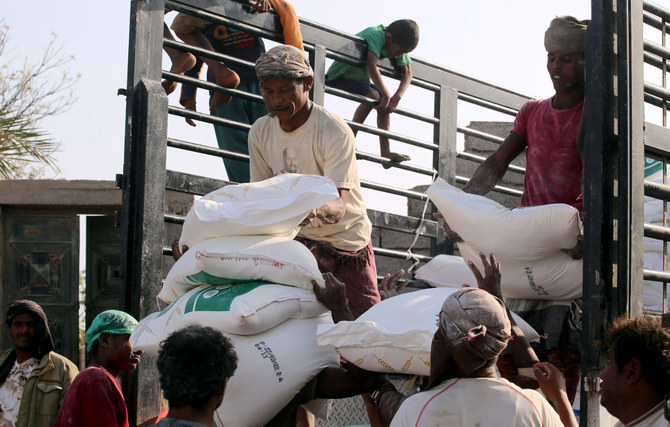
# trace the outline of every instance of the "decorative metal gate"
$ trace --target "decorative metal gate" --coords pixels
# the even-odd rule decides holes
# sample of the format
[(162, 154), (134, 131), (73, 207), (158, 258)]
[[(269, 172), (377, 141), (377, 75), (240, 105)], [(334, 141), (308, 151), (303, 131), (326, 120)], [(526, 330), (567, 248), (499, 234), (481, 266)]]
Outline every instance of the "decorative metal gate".
[[(56, 351), (74, 361), (79, 360), (78, 345), (78, 328), (79, 238), (79, 218), (73, 213), (46, 212), (42, 215), (37, 215), (34, 211), (28, 212), (18, 210), (4, 209), (3, 214), (5, 267), (3, 281), (2, 310), (4, 311), (10, 301), (17, 299), (30, 299), (41, 305), (46, 313), (53, 336)], [(3, 333), (0, 337), (0, 347), (5, 348), (12, 347)]]

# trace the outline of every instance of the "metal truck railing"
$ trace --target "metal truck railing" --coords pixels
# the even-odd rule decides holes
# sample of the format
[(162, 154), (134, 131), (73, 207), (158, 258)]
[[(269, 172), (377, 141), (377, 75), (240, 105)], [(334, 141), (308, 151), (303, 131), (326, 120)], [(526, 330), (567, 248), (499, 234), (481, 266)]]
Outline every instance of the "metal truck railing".
[[(667, 113), (670, 102), (670, 91), (666, 84), (670, 52), (666, 46), (669, 10), (641, 0), (593, 1), (587, 60), (587, 89), (585, 105), (585, 158), (584, 162), (585, 232), (584, 285), (582, 425), (598, 425), (598, 373), (605, 361), (596, 344), (603, 340), (606, 323), (621, 313), (642, 314), (642, 280), (662, 282), (663, 308), (667, 307), (667, 242), (670, 238), (667, 216), (667, 202), (670, 198), (666, 164), (670, 153)], [(251, 67), (251, 63), (162, 38), (165, 7), (281, 42), (282, 31), (276, 14), (251, 14), (245, 2), (228, 0), (134, 1), (131, 5), (128, 81), (123, 94), (127, 95), (126, 136), (124, 172), (117, 182), (123, 190), (123, 208), (119, 221), (122, 226), (124, 285), (122, 307), (140, 318), (155, 310), (154, 299), (160, 287), (163, 264), (172, 251), (163, 237), (164, 225), (183, 223), (183, 216), (165, 211), (165, 189), (201, 196), (230, 182), (178, 170), (166, 170), (166, 156), (178, 157), (183, 153), (196, 153), (199, 158), (230, 158), (248, 161), (248, 156), (220, 149), (168, 131), (168, 121), (176, 117), (238, 129), (248, 129), (248, 125), (171, 105), (160, 84), (161, 78), (194, 85), (198, 88), (263, 102), (259, 96), (171, 73), (161, 60), (163, 45), (199, 55)], [(360, 150), (357, 154), (365, 198), (395, 197), (393, 204), (426, 200), (421, 190), (389, 183), (393, 172), (429, 184), (436, 175), (451, 183), (464, 184), (470, 177), (456, 173), (460, 162), (481, 162), (484, 158), (461, 150), (465, 135), (500, 144), (502, 138), (463, 125), (459, 120), (466, 109), (493, 112), (510, 121), (528, 97), (462, 74), (419, 58), (413, 58), (412, 90), (429, 93), (429, 111), (414, 111), (402, 105), (394, 115), (415, 126), (430, 129), (427, 136), (393, 125), (390, 133), (371, 126), (348, 123), (359, 130), (358, 139), (385, 135), (397, 144), (428, 154), (415, 161), (395, 165), (374, 154)], [(333, 104), (372, 101), (324, 86), (324, 73), (332, 59), (362, 65), (366, 48), (361, 38), (303, 19), (300, 23), (306, 49), (316, 74), (311, 98), (338, 113)], [(420, 261), (427, 261), (435, 254), (452, 250), (436, 221), (382, 210), (368, 210), (372, 223), (376, 228), (431, 239), (430, 252), (413, 256)], [(140, 394), (129, 380), (129, 407), (132, 417), (157, 407), (158, 382), (144, 379), (139, 385)], [(643, 236), (662, 241), (662, 269), (643, 268)], [(644, 224), (644, 196), (662, 200), (662, 222)], [(663, 182), (644, 181), (644, 157), (662, 160)], [(389, 249), (381, 239), (375, 243), (375, 254), (381, 258), (408, 259), (409, 250)], [(387, 79), (396, 76), (390, 61), (380, 61), (380, 70)], [(518, 197), (521, 191), (499, 185), (495, 191)], [(661, 78), (647, 78), (649, 70), (660, 70)], [(510, 174), (524, 174), (523, 167), (510, 167)], [(382, 175), (380, 165), (392, 166), (390, 170)]]
[[(429, 184), (436, 175), (453, 182), (466, 183), (468, 178), (454, 175), (456, 158), (477, 162), (483, 161), (482, 157), (458, 151), (456, 147), (457, 133), (466, 134), (499, 143), (501, 138), (456, 125), (458, 102), (470, 103), (512, 116), (528, 98), (504, 89), (467, 77), (426, 61), (415, 59), (413, 66), (414, 78), (413, 85), (431, 92), (434, 97), (435, 111), (430, 115), (399, 108), (397, 114), (429, 124), (434, 127), (433, 140), (425, 140), (350, 122), (351, 126), (364, 133), (387, 136), (393, 140), (429, 151), (432, 156), (432, 164), (400, 163), (391, 167), (428, 177), (425, 182)], [(316, 103), (324, 103), (326, 94), (360, 102), (372, 102), (363, 97), (349, 94), (339, 90), (325, 87), (323, 76), (318, 70), (325, 70), (325, 59), (338, 59), (346, 62), (362, 64), (366, 49), (361, 39), (302, 19), (304, 41), (317, 73), (312, 96)], [(243, 3), (235, 2), (225, 3), (225, 16), (218, 13), (223, 6), (206, 5), (202, 3), (174, 2), (168, 1), (165, 6), (177, 11), (264, 36), (272, 40), (279, 40), (281, 32), (276, 16), (252, 14), (246, 11)], [(373, 225), (403, 232), (415, 232), (420, 226), (422, 235), (440, 242), (439, 229), (433, 221), (410, 222), (397, 215), (385, 215), (385, 221)], [(167, 147), (213, 156), (249, 161), (245, 155), (167, 136)], [(161, 77), (198, 87), (262, 102), (259, 96), (232, 89), (226, 89), (209, 82), (177, 75), (162, 69)], [(237, 129), (248, 129), (249, 125), (187, 110), (176, 105), (168, 105), (168, 114)], [(422, 201), (427, 199), (423, 193), (362, 178), (362, 188)], [(195, 54), (249, 67), (253, 64), (231, 57), (169, 40), (164, 40), (165, 45)], [(367, 162), (389, 165), (389, 161), (373, 154), (359, 151), (358, 158)], [(391, 250), (375, 247), (376, 254), (405, 259), (408, 253)], [(168, 180), (183, 183), (196, 178), (186, 176), (170, 177), (177, 172), (171, 171)], [(381, 69), (386, 76), (394, 76), (392, 65), (386, 60)], [(499, 187), (499, 191), (515, 196), (521, 196), (518, 190)], [(213, 182), (203, 190), (210, 191), (226, 182)], [(178, 191), (188, 191), (184, 185), (169, 188)], [(523, 173), (523, 168), (512, 167), (512, 172)], [(175, 222), (179, 222), (179, 218), (171, 218)], [(371, 214), (373, 220), (379, 215)], [(193, 192), (195, 196), (203, 192)], [(423, 255), (422, 260), (430, 259)]]
[[(251, 14), (244, 2), (188, 0), (184, 1), (133, 1), (131, 11), (129, 69), (127, 89), (127, 129), (124, 173), (119, 178), (119, 185), (123, 190), (124, 207), (120, 219), (123, 228), (125, 289), (124, 308), (141, 317), (155, 310), (155, 296), (161, 286), (163, 257), (170, 256), (169, 242), (162, 241), (164, 223), (182, 223), (183, 216), (164, 212), (164, 196), (166, 188), (199, 196), (229, 183), (228, 182), (165, 168), (167, 155), (187, 151), (203, 156), (248, 160), (248, 156), (171, 135), (168, 131), (169, 116), (245, 130), (248, 125), (171, 105), (160, 85), (161, 79), (168, 79), (205, 89), (262, 102), (260, 96), (218, 86), (209, 82), (169, 73), (169, 65), (162, 66), (162, 45), (207, 57), (251, 67), (252, 63), (162, 38), (165, 7), (258, 35), (268, 40), (280, 42), (283, 34), (276, 14)], [(510, 122), (517, 111), (529, 98), (512, 91), (466, 76), (425, 60), (413, 58), (412, 90), (422, 90), (431, 94), (433, 104), (429, 112), (415, 112), (402, 106), (394, 114), (433, 129), (427, 137), (415, 137), (411, 132), (381, 131), (374, 127), (349, 123), (360, 130), (359, 139), (364, 134), (389, 136), (394, 142), (429, 152), (428, 161), (393, 164), (391, 169), (422, 177), (426, 185), (439, 176), (452, 183), (466, 183), (468, 178), (456, 175), (456, 160), (481, 162), (484, 158), (458, 150), (459, 140), (466, 134), (499, 143), (502, 139), (458, 124), (459, 107), (468, 104), (506, 116)], [(356, 64), (363, 64), (366, 48), (362, 39), (307, 20), (300, 20), (305, 45), (315, 72), (315, 81), (311, 96), (315, 103), (328, 105), (332, 99), (369, 102), (363, 98), (325, 87), (324, 76), (327, 62), (335, 59)], [(451, 246), (445, 245), (441, 227), (434, 220), (369, 209), (369, 216), (375, 228), (431, 239), (430, 253), (412, 253), (413, 259), (424, 262), (439, 252), (451, 252)], [(367, 166), (389, 165), (388, 161), (374, 154), (358, 151), (359, 167), (366, 200), (378, 193), (395, 196), (402, 204), (408, 199), (426, 201), (426, 196), (420, 191), (389, 184), (379, 171), (366, 173)], [(409, 250), (389, 249), (379, 242), (374, 249), (377, 257), (408, 259)], [(383, 75), (390, 78), (396, 76), (391, 63), (386, 59), (379, 64)], [(156, 402), (145, 402), (153, 393), (141, 392), (135, 412)], [(499, 190), (519, 197), (519, 190), (499, 188)], [(514, 173), (523, 173), (523, 169), (514, 167)]]

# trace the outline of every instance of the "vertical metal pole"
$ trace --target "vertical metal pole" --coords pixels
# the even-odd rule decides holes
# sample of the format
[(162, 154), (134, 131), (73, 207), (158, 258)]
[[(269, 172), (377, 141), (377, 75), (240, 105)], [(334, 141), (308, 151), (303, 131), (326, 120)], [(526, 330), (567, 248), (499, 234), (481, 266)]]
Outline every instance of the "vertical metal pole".
[(436, 101), (435, 112), (439, 122), (434, 131), (434, 140), (439, 148), (438, 154), (434, 159), (434, 167), (438, 172), (438, 176), (453, 185), (455, 183), (456, 167), (457, 141), (457, 112), (458, 90), (441, 85), (440, 90), (436, 97)]
[[(136, 0), (131, 2), (128, 82), (126, 91), (127, 95), (125, 149), (121, 222), (122, 232), (122, 247), (121, 268), (122, 280), (121, 307), (138, 319), (153, 309), (150, 305), (159, 289), (161, 278), (163, 224), (165, 187), (165, 171), (167, 124), (167, 96), (160, 85), (163, 29), (164, 0)], [(124, 380), (123, 385), (131, 425), (137, 425), (137, 413), (146, 414), (144, 410), (147, 399), (154, 402), (148, 406), (158, 408), (159, 393), (156, 383), (146, 376), (145, 368), (151, 371), (151, 362), (147, 360), (139, 368), (141, 376), (135, 373)], [(145, 382), (154, 383), (152, 391), (138, 394), (138, 376)]]
[(311, 59), (312, 65), (314, 72), (314, 82), (312, 92), (312, 99), (315, 104), (323, 106), (325, 101), (325, 78), (326, 66), (326, 48), (321, 45), (316, 45), (313, 56)]
[[(453, 185), (455, 183), (456, 169), (457, 141), (457, 114), (458, 90), (441, 84), (439, 92), (436, 93), (435, 104), (435, 115), (439, 120), (439, 124), (434, 127), (434, 141), (438, 147), (438, 153), (434, 156), (433, 165), (434, 169), (438, 172), (438, 176)], [(447, 240), (441, 227), (439, 227), (436, 239), (431, 242), (431, 255), (435, 256), (439, 254), (453, 254), (453, 243)]]
[(644, 145), (643, 141), (644, 125), (644, 111), (642, 13), (642, 0), (618, 0), (617, 9), (617, 50), (618, 58), (617, 73), (618, 105), (619, 166), (618, 187), (618, 239), (619, 244), (617, 268), (618, 285), (617, 290), (617, 304), (611, 318), (627, 313), (632, 317), (640, 316), (642, 312), (643, 225), (644, 213)]
[(616, 205), (614, 201), (614, 179), (617, 165), (616, 156), (617, 139), (614, 133), (614, 122), (616, 103), (614, 88), (615, 53), (614, 48), (614, 14), (612, 0), (592, 0), (592, 18), (587, 35), (585, 100), (584, 109), (585, 148), (584, 163), (584, 189), (585, 213), (583, 314), (582, 321), (582, 379), (584, 386), (581, 392), (581, 426), (599, 426), (599, 382), (598, 375), (601, 368), (600, 344), (604, 337), (605, 327), (612, 302), (612, 288), (615, 278), (613, 269), (616, 244), (614, 240), (614, 222)]

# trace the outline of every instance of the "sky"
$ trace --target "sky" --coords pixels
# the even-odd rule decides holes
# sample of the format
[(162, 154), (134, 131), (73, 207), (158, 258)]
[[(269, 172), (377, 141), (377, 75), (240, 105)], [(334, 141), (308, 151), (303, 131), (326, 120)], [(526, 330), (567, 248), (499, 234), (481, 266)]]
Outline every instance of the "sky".
[[(41, 126), (62, 144), (56, 159), (61, 170), (57, 174), (47, 171), (45, 178), (111, 180), (123, 169), (125, 97), (116, 95), (126, 82), (130, 1), (84, 2), (77, 0), (29, 3), (1, 0), (4, 23), (10, 27), (8, 49), (1, 61), (4, 66), (10, 58), (18, 67), (25, 58), (36, 59), (41, 55), (52, 33), (56, 34), (64, 52), (75, 57), (67, 68), (81, 76), (75, 87), (76, 103), (64, 114), (45, 120)], [(448, 0), (418, 3), (396, 0), (382, 2), (343, 0), (324, 8), (325, 2), (310, 0), (292, 0), (298, 16), (353, 34), (368, 26), (389, 23), (397, 19), (407, 18), (415, 20), (420, 27), (421, 39), (412, 55), (537, 99), (552, 95), (552, 87), (545, 67), (546, 55), (543, 46), (543, 34), (551, 19), (559, 15), (573, 15), (581, 19), (590, 18), (590, 2), (583, 0), (565, 0), (558, 2), (538, 0), (475, 0), (467, 2)], [(199, 158), (168, 152), (168, 168), (225, 179), (226, 175), (219, 159), (204, 162)], [(201, 122), (195, 129), (185, 125), (182, 119), (174, 117), (168, 123), (170, 135), (216, 147), (212, 126)], [(360, 164), (361, 176), (377, 182), (386, 181), (380, 165)], [(410, 90), (401, 103), (405, 108), (418, 111), (425, 107), (425, 100)], [(341, 106), (326, 99), (326, 107), (350, 119), (354, 105)], [(415, 130), (392, 117), (391, 129), (412, 136)], [(462, 115), (458, 125), (467, 125), (468, 120), (512, 120), (509, 116), (499, 118)], [(364, 151), (378, 153), (378, 143), (374, 138), (358, 147)], [(414, 182), (389, 173), (389, 180), (405, 188)], [(367, 204), (376, 209), (385, 203), (383, 198)], [(206, 94), (199, 93), (202, 107), (206, 106)], [(670, 0), (656, 0), (658, 4), (670, 7)], [(393, 93), (398, 83), (388, 82), (389, 88)], [(170, 103), (177, 103), (177, 94), (170, 95)], [(424, 161), (419, 154), (410, 153), (419, 161)], [(165, 17), (169, 23), (173, 18), (174, 12)], [(164, 68), (169, 68), (167, 59), (164, 55)], [(395, 146), (396, 151), (403, 151), (404, 147)], [(374, 123), (374, 114), (368, 123)]]

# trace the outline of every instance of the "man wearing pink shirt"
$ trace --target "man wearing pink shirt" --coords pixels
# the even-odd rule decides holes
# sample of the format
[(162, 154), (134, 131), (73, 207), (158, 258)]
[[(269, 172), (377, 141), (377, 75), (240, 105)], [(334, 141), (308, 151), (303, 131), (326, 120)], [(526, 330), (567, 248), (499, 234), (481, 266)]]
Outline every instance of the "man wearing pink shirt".
[[(510, 163), (526, 149), (526, 169), (521, 207), (560, 203), (568, 204), (576, 208), (583, 217), (583, 205), (581, 183), (583, 166), (577, 142), (583, 108), (585, 75), (584, 40), (588, 21), (580, 21), (573, 17), (555, 17), (545, 33), (544, 43), (547, 53), (547, 67), (555, 92), (551, 98), (540, 100), (532, 100), (523, 105), (515, 120), (513, 129), (496, 151), (479, 166), (468, 183), (462, 189), (467, 192), (482, 195), (491, 191), (504, 175)], [(581, 321), (582, 303), (580, 298), (569, 301), (506, 299), (507, 307), (518, 314), (546, 338), (533, 347), (541, 360), (550, 362), (557, 366), (566, 377), (568, 395), (573, 401), (579, 382), (581, 354)], [(517, 371), (509, 354), (504, 354), (499, 358), (498, 368), (504, 377), (516, 376)], [(569, 252), (575, 258), (581, 257), (581, 240), (579, 246)], [(445, 230), (452, 240), (461, 239), (446, 226)]]

